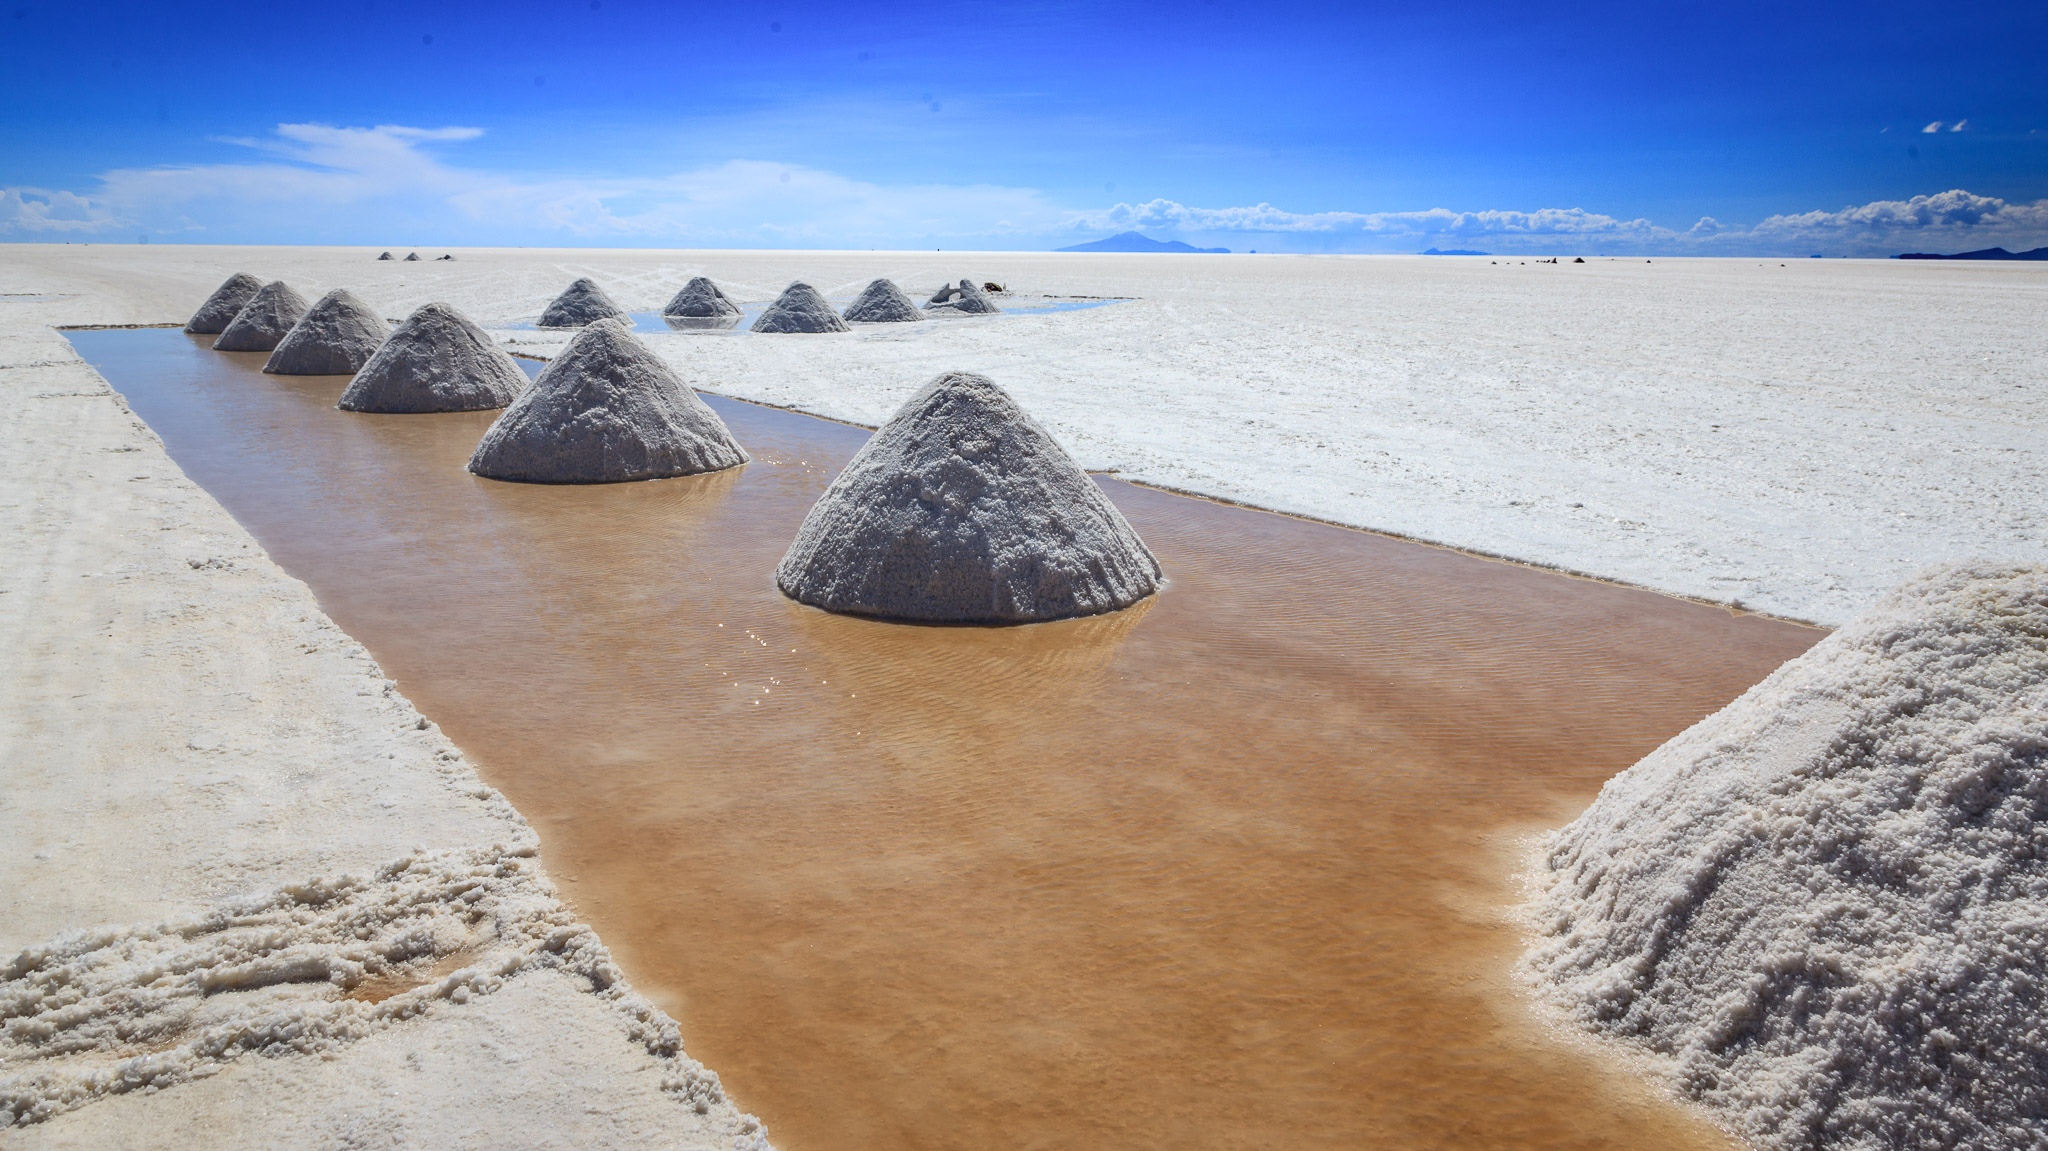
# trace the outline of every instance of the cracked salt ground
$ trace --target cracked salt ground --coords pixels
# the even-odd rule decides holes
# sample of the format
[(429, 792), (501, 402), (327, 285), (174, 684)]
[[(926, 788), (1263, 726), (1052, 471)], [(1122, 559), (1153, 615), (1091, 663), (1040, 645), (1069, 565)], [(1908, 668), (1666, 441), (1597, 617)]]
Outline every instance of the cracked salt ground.
[(219, 497), (533, 822), (564, 891), (640, 989), (679, 1021), (688, 1047), (792, 1151), (883, 1146), (1726, 1147), (1711, 1125), (1523, 1018), (1508, 974), (1520, 940), (1507, 914), (1505, 843), (1523, 829), (1566, 819), (1610, 776), (1816, 640), (1813, 630), (1336, 528), (1097, 479), (1167, 571), (1163, 595), (1113, 615), (1008, 629), (911, 627), (825, 614), (781, 597), (770, 574), (812, 504), (865, 431), (707, 395), (755, 459), (711, 476), (584, 488), (497, 484), (461, 472), (490, 413), (370, 418), (334, 410), (338, 381), (279, 380), (164, 331), (78, 335), (193, 476)]

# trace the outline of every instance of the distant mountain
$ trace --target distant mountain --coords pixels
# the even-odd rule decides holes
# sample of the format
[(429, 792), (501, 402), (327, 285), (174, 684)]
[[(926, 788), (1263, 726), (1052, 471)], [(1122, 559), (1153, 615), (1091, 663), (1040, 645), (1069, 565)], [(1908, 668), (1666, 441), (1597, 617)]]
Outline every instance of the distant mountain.
[(1433, 247), (1418, 254), (1430, 256), (1481, 256), (1492, 255), (1488, 252), (1473, 250), (1440, 250)]
[(1129, 231), (1106, 239), (1055, 249), (1061, 252), (1174, 253), (1226, 254), (1231, 251), (1227, 248), (1197, 248), (1180, 241), (1160, 241), (1149, 238), (1136, 231)]
[(2042, 247), (2019, 253), (2013, 253), (2001, 247), (1991, 248), (1956, 254), (1907, 253), (1896, 256), (1897, 259), (1925, 260), (2021, 260), (2048, 261), (2048, 247)]

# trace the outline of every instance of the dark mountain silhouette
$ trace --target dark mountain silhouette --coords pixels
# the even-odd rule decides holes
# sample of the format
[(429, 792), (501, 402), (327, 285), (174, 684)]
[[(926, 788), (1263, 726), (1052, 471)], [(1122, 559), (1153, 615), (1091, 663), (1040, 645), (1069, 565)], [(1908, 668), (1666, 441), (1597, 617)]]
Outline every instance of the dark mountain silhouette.
[(1061, 252), (1174, 253), (1227, 254), (1231, 250), (1226, 248), (1197, 248), (1180, 241), (1160, 241), (1149, 238), (1136, 231), (1129, 231), (1106, 239), (1055, 249)]
[(1955, 254), (1909, 253), (1899, 255), (1893, 258), (1913, 260), (2030, 260), (2039, 261), (2048, 260), (2048, 247), (2042, 247), (2019, 253), (2014, 253), (2000, 247)]
[(1433, 247), (1418, 254), (1429, 256), (1479, 256), (1492, 255), (1488, 252), (1473, 250), (1440, 250)]

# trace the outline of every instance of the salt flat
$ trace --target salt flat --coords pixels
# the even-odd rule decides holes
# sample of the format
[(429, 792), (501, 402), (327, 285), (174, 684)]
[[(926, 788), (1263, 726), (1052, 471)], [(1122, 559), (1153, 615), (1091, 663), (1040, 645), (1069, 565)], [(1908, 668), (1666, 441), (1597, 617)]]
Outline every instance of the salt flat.
[[(1131, 478), (1831, 625), (1841, 623), (1928, 562), (1961, 557), (2043, 559), (2043, 428), (2048, 422), (2040, 365), (2048, 361), (2048, 267), (1823, 260), (1592, 260), (1582, 265), (1433, 257), (1141, 256), (1029, 253), (875, 253), (462, 250), (454, 262), (377, 263), (374, 249), (19, 246), (0, 270), (0, 293), (77, 293), (74, 299), (26, 307), (67, 322), (133, 323), (179, 321), (228, 273), (244, 268), (314, 292), (347, 285), (393, 317), (433, 298), (453, 301), (490, 329), (531, 320), (575, 276), (592, 275), (628, 310), (654, 311), (693, 274), (710, 274), (739, 299), (765, 302), (798, 277), (839, 298), (884, 275), (916, 293), (967, 275), (1021, 292), (1139, 298), (1086, 311), (861, 328), (846, 336), (657, 335), (650, 340), (699, 387), (874, 426), (939, 370), (972, 370), (995, 377), (1089, 465)], [(540, 355), (562, 340), (552, 333), (502, 332), (502, 339)]]
[[(462, 307), (514, 349), (546, 355), (564, 336), (520, 329), (573, 277), (590, 274), (628, 309), (653, 311), (692, 275), (710, 274), (740, 301), (766, 301), (798, 277), (842, 298), (881, 275), (916, 293), (965, 276), (1033, 294), (1136, 297), (1086, 311), (863, 328), (840, 336), (652, 335), (649, 342), (697, 387), (873, 426), (940, 370), (976, 370), (1002, 383), (1085, 463), (1126, 477), (1828, 624), (1843, 622), (1930, 561), (1968, 557), (2041, 562), (2048, 267), (1834, 261), (1606, 261), (1553, 265), (1466, 258), (462, 250), (454, 262), (377, 263), (374, 249), (8, 245), (0, 265), (0, 453), (11, 465), (0, 507), (13, 547), (1, 569), (0, 948), (74, 934), (49, 963), (108, 1004), (140, 994), (90, 949), (142, 951), (223, 934), (207, 909), (327, 875), (376, 873), (346, 923), (393, 930), (474, 890), (506, 911), (496, 934), (438, 943), (459, 966), (406, 991), (423, 1011), (403, 1017), (298, 994), (292, 973), (234, 972), (262, 993), (223, 1024), (246, 1035), (319, 1033), (301, 1060), (152, 1064), (154, 1033), (75, 1051), (17, 1097), (63, 1113), (17, 1137), (25, 1145), (266, 1144), (265, 1114), (288, 1114), (305, 1136), (382, 1143), (537, 1131), (599, 1145), (760, 1143), (762, 1134), (661, 1038), (672, 1025), (614, 983), (608, 958), (553, 897), (525, 824), (384, 680), (374, 663), (178, 467), (52, 327), (179, 323), (231, 271), (285, 279), (310, 297), (346, 286), (392, 318), (437, 298)], [(353, 937), (313, 915), (306, 945), (347, 982)], [(225, 935), (189, 957), (226, 972), (238, 945)], [(151, 1105), (135, 1093), (157, 1076), (199, 1078)], [(280, 907), (246, 903), (240, 930), (261, 931)], [(559, 1053), (549, 1068), (512, 1057), (540, 1046)], [(220, 1127), (231, 1094), (247, 1122)]]

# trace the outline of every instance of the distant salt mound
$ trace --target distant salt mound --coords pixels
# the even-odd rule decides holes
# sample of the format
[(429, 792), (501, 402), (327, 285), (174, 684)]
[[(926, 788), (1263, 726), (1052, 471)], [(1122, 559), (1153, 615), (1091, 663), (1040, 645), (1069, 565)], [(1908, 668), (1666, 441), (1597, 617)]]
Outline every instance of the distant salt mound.
[(843, 318), (849, 322), (884, 323), (918, 321), (923, 318), (912, 299), (890, 279), (878, 279), (871, 282), (843, 313)]
[(280, 280), (262, 287), (236, 315), (212, 346), (217, 351), (272, 351), (309, 308), (302, 296)]
[(392, 253), (388, 251), (385, 251), (377, 257), (377, 260), (382, 261), (390, 261), (394, 259)]
[(986, 296), (983, 290), (968, 279), (963, 279), (956, 285), (943, 287), (924, 305), (927, 311), (951, 311), (966, 314), (998, 314), (1002, 310)]
[(634, 337), (623, 321), (599, 321), (579, 333), (487, 431), (468, 465), (472, 473), (496, 479), (540, 483), (604, 483), (689, 475), (737, 466), (750, 459), (720, 419), (670, 368)]
[(418, 262), (421, 258), (416, 252), (412, 252), (403, 258), (403, 262)]
[(420, 307), (378, 348), (344, 391), (337, 406), (347, 411), (404, 414), (503, 409), (527, 386), (527, 378), (508, 353), (494, 345), (482, 330), (450, 304), (435, 302)]
[(778, 586), (793, 598), (829, 611), (914, 621), (961, 623), (1020, 623), (1099, 614), (1130, 606), (1157, 591), (1162, 575), (1158, 563), (1121, 514), (1049, 434), (988, 378), (968, 373), (947, 373), (934, 379), (908, 401), (859, 451), (813, 507), (777, 571)]
[(539, 327), (579, 327), (607, 319), (625, 318), (627, 314), (590, 278), (579, 278), (549, 304), (539, 322)]
[(1528, 965), (1584, 1025), (1672, 1056), (1682, 1089), (1722, 1110), (1751, 1141), (1766, 1148), (2041, 1148), (2048, 1135), (2048, 832), (2048, 568), (1984, 565), (1945, 566), (1926, 574), (1608, 783), (1588, 811), (1553, 837), (1539, 881), (1540, 937)]
[(707, 277), (700, 276), (692, 279), (675, 295), (663, 309), (663, 316), (696, 319), (717, 319), (738, 317), (743, 310)]
[(790, 284), (750, 328), (755, 333), (821, 333), (850, 331), (849, 327), (816, 289), (806, 283), (799, 281)]
[(278, 344), (262, 368), (265, 373), (299, 375), (353, 375), (368, 362), (390, 332), (389, 325), (359, 298), (345, 289), (337, 289), (326, 294), (307, 311)]
[(263, 286), (263, 282), (248, 273), (236, 273), (224, 282), (194, 313), (184, 330), (194, 334), (220, 334)]

